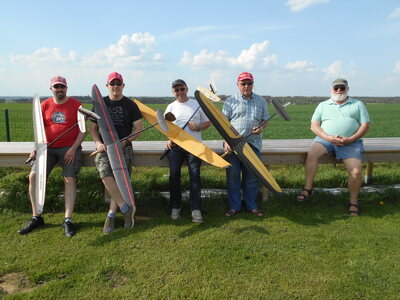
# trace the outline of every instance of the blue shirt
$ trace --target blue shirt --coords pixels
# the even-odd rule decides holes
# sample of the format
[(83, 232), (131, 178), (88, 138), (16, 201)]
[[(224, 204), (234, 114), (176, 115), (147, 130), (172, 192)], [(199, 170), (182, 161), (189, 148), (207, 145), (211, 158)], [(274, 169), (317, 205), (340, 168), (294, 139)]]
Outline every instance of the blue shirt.
[(322, 102), (318, 105), (312, 117), (311, 121), (317, 121), (321, 123), (321, 127), (326, 134), (330, 135), (348, 137), (352, 136), (359, 128), (361, 124), (370, 122), (370, 118), (367, 110), (363, 102), (352, 98), (349, 98), (346, 102), (340, 105), (330, 99)]
[[(266, 101), (263, 97), (253, 93), (250, 98), (246, 98), (239, 93), (226, 99), (223, 106), (222, 112), (240, 134), (244, 136), (253, 131), (253, 128), (259, 126), (261, 122), (268, 119), (268, 114)], [(257, 135), (253, 134), (246, 140), (258, 149), (261, 150), (262, 138), (262, 134)]]

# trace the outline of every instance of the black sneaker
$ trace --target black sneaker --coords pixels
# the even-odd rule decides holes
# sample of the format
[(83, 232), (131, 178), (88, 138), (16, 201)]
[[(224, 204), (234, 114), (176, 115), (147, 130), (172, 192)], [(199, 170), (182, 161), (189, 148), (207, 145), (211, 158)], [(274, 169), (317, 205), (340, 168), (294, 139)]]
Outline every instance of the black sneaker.
[(72, 222), (68, 221), (62, 224), (63, 229), (64, 227), (64, 232), (65, 236), (70, 237), (72, 237), (75, 233), (74, 227)]
[(18, 233), (22, 234), (22, 235), (30, 233), (33, 230), (45, 224), (44, 221), (43, 217), (39, 216), (34, 216), (36, 217), (32, 217), (29, 222), (28, 225), (19, 230)]

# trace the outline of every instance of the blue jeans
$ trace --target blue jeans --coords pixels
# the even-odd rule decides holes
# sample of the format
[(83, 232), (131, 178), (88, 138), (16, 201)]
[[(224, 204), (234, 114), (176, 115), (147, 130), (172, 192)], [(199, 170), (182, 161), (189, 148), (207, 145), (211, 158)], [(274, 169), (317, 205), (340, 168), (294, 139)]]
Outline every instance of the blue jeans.
[(182, 197), (181, 192), (181, 168), (183, 164), (185, 159), (187, 159), (189, 172), (190, 184), (190, 190), (191, 210), (201, 210), (201, 182), (200, 177), (201, 159), (191, 154), (177, 145), (175, 145), (167, 155), (169, 162), (170, 173), (169, 180), (170, 196), (170, 200), (171, 208), (181, 208), (181, 201)]
[[(248, 210), (253, 210), (258, 208), (257, 203), (257, 197), (259, 185), (259, 180), (240, 160), (233, 152), (226, 157), (226, 159), (232, 166), (226, 169), (227, 182), (228, 202), (230, 209), (237, 211), (241, 209), (242, 196)], [(254, 147), (255, 146), (250, 145), (257, 155), (258, 157), (262, 157), (260, 151)]]

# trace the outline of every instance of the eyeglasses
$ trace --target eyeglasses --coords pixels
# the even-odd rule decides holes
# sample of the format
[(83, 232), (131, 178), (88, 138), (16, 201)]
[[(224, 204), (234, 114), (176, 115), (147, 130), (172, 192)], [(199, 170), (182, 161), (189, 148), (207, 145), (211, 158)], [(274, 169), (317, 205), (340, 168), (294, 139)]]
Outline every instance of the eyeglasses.
[(333, 88), (335, 92), (336, 91), (340, 89), (341, 91), (345, 91), (346, 90), (346, 86), (342, 85), (338, 86), (334, 86)]
[(253, 82), (239, 82), (241, 86), (252, 86), (253, 84)]
[(123, 83), (120, 81), (113, 81), (108, 84), (111, 86), (122, 86)]
[(61, 84), (57, 84), (53, 85), (53, 88), (56, 89), (62, 89), (66, 88), (66, 86)]
[(187, 89), (183, 87), (181, 88), (177, 88), (173, 90), (176, 92), (182, 91), (180, 92), (182, 92), (186, 90)]

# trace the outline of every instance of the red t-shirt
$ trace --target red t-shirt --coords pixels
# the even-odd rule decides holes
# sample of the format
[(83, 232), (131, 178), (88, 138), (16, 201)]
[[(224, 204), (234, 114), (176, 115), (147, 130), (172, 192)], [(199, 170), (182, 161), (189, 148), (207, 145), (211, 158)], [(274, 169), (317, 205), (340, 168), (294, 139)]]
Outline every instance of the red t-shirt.
[[(79, 101), (73, 98), (69, 98), (68, 101), (62, 104), (56, 104), (52, 98), (49, 98), (41, 103), (42, 112), (47, 142), (50, 143), (77, 123), (77, 111), (81, 104)], [(79, 126), (75, 126), (74, 128), (58, 140), (53, 144), (52, 143), (51, 148), (66, 147), (72, 146), (76, 139), (80, 131)]]

